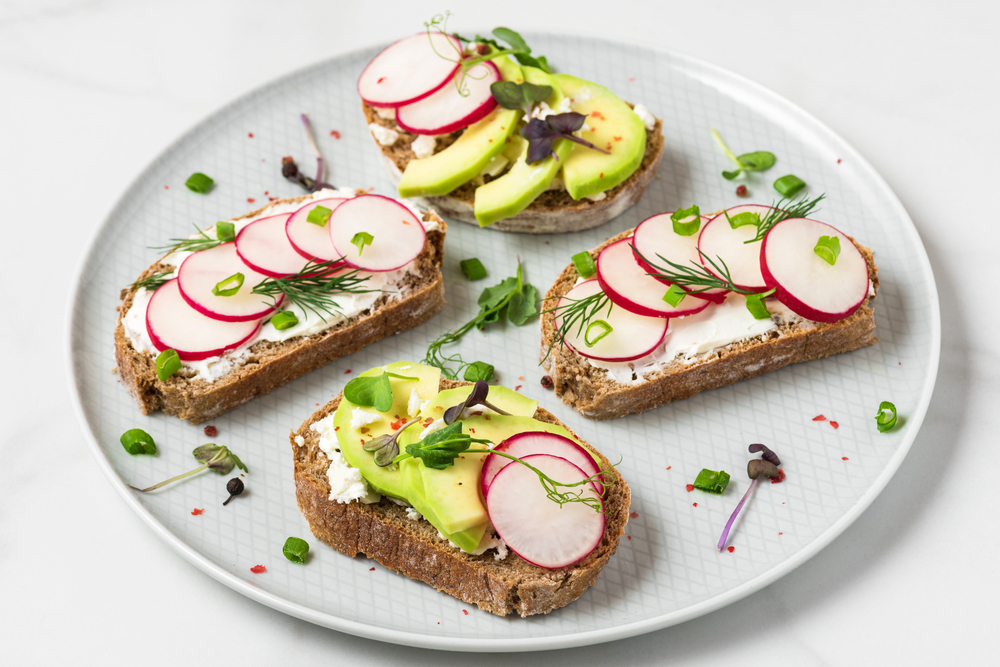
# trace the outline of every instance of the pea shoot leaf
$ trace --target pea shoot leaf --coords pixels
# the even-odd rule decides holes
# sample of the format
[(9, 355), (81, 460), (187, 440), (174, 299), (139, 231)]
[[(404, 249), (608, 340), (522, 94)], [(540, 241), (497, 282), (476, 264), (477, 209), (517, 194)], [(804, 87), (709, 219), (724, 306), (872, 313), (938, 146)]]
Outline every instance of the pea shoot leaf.
[(380, 412), (385, 412), (391, 409), (393, 402), (392, 391), (388, 372), (384, 372), (380, 375), (376, 376), (354, 378), (344, 386), (344, 395), (347, 400), (356, 405), (366, 407), (373, 407)]
[(522, 326), (532, 317), (538, 313), (537, 306), (537, 294), (536, 289), (532, 284), (527, 284), (521, 289), (515, 290), (508, 305), (507, 312), (508, 318), (513, 325)]

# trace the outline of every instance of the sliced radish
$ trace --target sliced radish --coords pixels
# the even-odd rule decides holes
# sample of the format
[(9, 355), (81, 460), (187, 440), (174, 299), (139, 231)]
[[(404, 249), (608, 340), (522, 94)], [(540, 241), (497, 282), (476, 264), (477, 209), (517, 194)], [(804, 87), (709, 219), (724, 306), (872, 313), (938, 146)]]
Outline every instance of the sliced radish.
[[(731, 218), (739, 213), (748, 212), (755, 212), (762, 218), (770, 211), (770, 207), (758, 205), (744, 205), (731, 208), (715, 217), (703, 226), (698, 242), (698, 249), (721, 267), (720, 257), (725, 264), (735, 285), (743, 289), (764, 292), (767, 288), (760, 270), (760, 241), (752, 243), (744, 243), (757, 235), (757, 228), (753, 225), (745, 225), (732, 229), (726, 214)], [(701, 263), (712, 273), (722, 278), (702, 256)]]
[(391, 44), (371, 60), (358, 79), (357, 90), (362, 99), (371, 106), (382, 107), (396, 107), (414, 102), (428, 96), (449, 82), (459, 66), (462, 50), (460, 40), (440, 32), (431, 32), (429, 38), (427, 33), (419, 33)]
[(615, 305), (638, 315), (661, 318), (680, 317), (700, 312), (710, 304), (708, 300), (685, 297), (676, 307), (662, 300), (669, 287), (647, 274), (645, 269), (637, 263), (632, 248), (633, 238), (629, 237), (608, 245), (602, 249), (596, 261), (597, 278), (601, 287)]
[(319, 205), (334, 211), (341, 203), (348, 200), (341, 198), (331, 198), (312, 201), (308, 203), (291, 215), (286, 223), (285, 230), (286, 235), (293, 248), (304, 258), (315, 261), (330, 261), (340, 257), (331, 241), (328, 226), (320, 226), (307, 220), (309, 213)]
[[(186, 258), (178, 269), (178, 286), (185, 301), (202, 314), (213, 319), (229, 322), (240, 322), (258, 320), (272, 313), (280, 303), (274, 304), (269, 297), (252, 293), (252, 288), (268, 277), (247, 266), (238, 256), (235, 243), (224, 243), (213, 248), (196, 252)], [(244, 281), (238, 292), (232, 296), (216, 296), (212, 291), (214, 286), (237, 273), (243, 273)]]
[(182, 361), (197, 361), (219, 355), (244, 343), (256, 333), (260, 326), (260, 321), (236, 322), (225, 322), (209, 318), (192, 308), (182, 297), (178, 285), (178, 279), (171, 279), (155, 291), (148, 304), (146, 314), (146, 327), (154, 346), (159, 350), (174, 349)]
[[(390, 271), (401, 268), (416, 258), (422, 251), (426, 242), (426, 235), (423, 225), (413, 212), (398, 201), (379, 195), (362, 195), (346, 201), (339, 205), (332, 215), (328, 224), (330, 237), (338, 257), (343, 257), (349, 266), (376, 272)], [(373, 238), (372, 243), (359, 249), (352, 241), (357, 233), (369, 233)]]
[(397, 109), (396, 114), (397, 125), (405, 131), (416, 134), (431, 135), (447, 134), (469, 126), (488, 115), (498, 105), (490, 90), (490, 85), (501, 80), (500, 72), (496, 65), (488, 60), (472, 67), (461, 82), (464, 94), (459, 92), (457, 85), (446, 85), (425, 98)]
[[(541, 431), (519, 433), (508, 438), (494, 448), (494, 451), (500, 451), (521, 458), (536, 454), (548, 454), (563, 458), (577, 466), (590, 476), (598, 474), (600, 469), (593, 457), (581, 446), (570, 439), (558, 434)], [(481, 479), (481, 488), (485, 496), (492, 481), (498, 472), (513, 461), (501, 456), (490, 454), (485, 458)]]
[[(575, 324), (565, 336), (565, 343), (582, 356), (594, 359), (611, 362), (624, 362), (640, 358), (653, 352), (662, 342), (668, 330), (669, 319), (660, 317), (647, 317), (635, 314), (617, 306), (611, 306), (610, 311), (605, 307), (594, 317), (591, 324), (603, 319), (613, 330), (590, 347), (586, 345), (587, 325), (580, 330)], [(579, 300), (602, 292), (599, 282), (594, 278), (577, 285), (557, 302), (556, 327), (560, 326), (561, 320), (559, 313), (574, 300)], [(596, 330), (591, 340), (600, 332)]]
[[(493, 527), (509, 548), (526, 561), (540, 567), (551, 569), (569, 566), (581, 560), (595, 550), (602, 540), (605, 529), (605, 515), (580, 502), (570, 502), (560, 506), (549, 498), (536, 473), (524, 465), (516, 464), (504, 467), (493, 479), (486, 497), (487, 510)], [(585, 480), (589, 474), (565, 459), (547, 454), (525, 456), (523, 460), (558, 482), (573, 483)], [(575, 487), (558, 487), (560, 491), (581, 492), (582, 496), (597, 499), (603, 510), (603, 502), (592, 483)]]
[[(828, 224), (805, 218), (793, 218), (781, 221), (772, 227), (764, 237), (760, 261), (762, 274), (768, 286), (775, 288), (778, 300), (801, 317), (820, 322), (835, 322), (850, 316), (866, 300), (869, 290), (869, 274), (866, 260), (849, 237)], [(814, 249), (820, 236), (838, 237), (840, 245), (840, 252), (833, 266), (815, 254)]]
[(286, 224), (292, 214), (286, 213), (256, 220), (242, 229), (236, 237), (235, 242), (237, 254), (247, 266), (261, 274), (272, 277), (283, 277), (296, 274), (302, 269), (306, 262), (291, 244), (286, 234)]
[[(649, 217), (636, 227), (633, 234), (635, 247), (638, 252), (635, 256), (636, 262), (649, 273), (657, 272), (651, 265), (643, 261), (640, 255), (653, 262), (658, 262), (664, 268), (669, 268), (662, 262), (663, 258), (679, 265), (690, 266), (692, 262), (697, 266), (701, 266), (701, 258), (698, 252), (698, 233), (687, 236), (674, 233), (670, 212)], [(692, 294), (692, 296), (718, 303), (724, 300), (729, 290), (714, 288), (708, 291)], [(702, 227), (710, 220), (711, 216), (701, 215)], [(668, 280), (660, 280), (665, 284), (670, 285)], [(681, 287), (687, 291), (691, 288)]]

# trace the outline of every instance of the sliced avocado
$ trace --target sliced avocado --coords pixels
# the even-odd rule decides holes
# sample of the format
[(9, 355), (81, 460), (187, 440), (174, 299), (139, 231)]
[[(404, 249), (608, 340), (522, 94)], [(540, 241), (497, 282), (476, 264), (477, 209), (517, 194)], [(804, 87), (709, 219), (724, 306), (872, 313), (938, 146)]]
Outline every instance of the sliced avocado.
[[(490, 386), (487, 398), (488, 402), (500, 409), (511, 414), (528, 417), (533, 416), (538, 405), (538, 401), (531, 399), (503, 386)], [(445, 410), (460, 403), (471, 393), (473, 386), (469, 385), (441, 391), (425, 407), (421, 415), (435, 420), (443, 417)], [(418, 434), (419, 430), (415, 429), (409, 429), (403, 434), (407, 436)]]
[[(527, 163), (527, 141), (523, 142), (523, 146), (514, 163), (507, 173), (475, 190), (474, 212), (480, 226), (485, 227), (499, 220), (515, 215), (526, 207), (547, 189), (563, 164), (573, 151), (574, 144), (564, 139), (557, 139), (553, 144), (553, 151), (558, 157), (558, 161), (551, 156), (531, 164)], [(525, 66), (522, 70), (526, 81), (531, 84), (552, 86), (553, 92), (545, 101), (550, 108), (558, 109), (564, 98), (560, 85), (554, 77), (538, 69)]]
[(422, 476), (423, 464), (419, 459), (410, 458), (402, 460), (399, 465), (402, 483), (407, 495), (407, 500), (423, 517), (440, 531), (448, 539), (467, 552), (474, 551), (478, 546), (488, 526), (487, 522), (453, 533), (448, 533), (440, 530), (442, 523), (434, 509), (428, 502), (424, 493), (424, 488)]
[[(400, 197), (432, 196), (445, 195), (477, 176), (488, 163), (505, 148), (507, 140), (517, 129), (520, 111), (507, 109), (498, 106), (489, 115), (466, 128), (460, 137), (450, 146), (428, 158), (410, 160), (397, 187)], [(499, 67), (502, 79), (519, 83), (523, 80), (521, 68), (505, 55), (492, 61)]]
[[(384, 370), (401, 375), (417, 377), (417, 381), (401, 380), (390, 377), (390, 383), (393, 389), (393, 406), (387, 413), (381, 413), (369, 407), (359, 409), (382, 417), (380, 421), (366, 426), (364, 431), (351, 429), (352, 413), (358, 406), (343, 398), (334, 416), (334, 423), (341, 452), (348, 463), (359, 470), (372, 489), (379, 493), (401, 499), (407, 499), (397, 466), (379, 467), (374, 463), (374, 454), (363, 450), (363, 443), (377, 436), (392, 432), (391, 423), (408, 421), (407, 409), (411, 391), (415, 388), (422, 401), (431, 400), (438, 392), (440, 369), (410, 362), (397, 362), (383, 367), (379, 367), (363, 372), (359, 376), (368, 377), (380, 375)], [(409, 430), (419, 430), (419, 424), (414, 424)]]
[(627, 104), (606, 88), (588, 81), (564, 74), (555, 74), (555, 78), (570, 101), (572, 110), (588, 117), (586, 122), (590, 129), (581, 133), (581, 138), (611, 152), (607, 154), (580, 146), (567, 157), (562, 166), (562, 177), (568, 192), (574, 200), (604, 192), (623, 182), (637, 170), (642, 162), (646, 145), (646, 130), (642, 121)]

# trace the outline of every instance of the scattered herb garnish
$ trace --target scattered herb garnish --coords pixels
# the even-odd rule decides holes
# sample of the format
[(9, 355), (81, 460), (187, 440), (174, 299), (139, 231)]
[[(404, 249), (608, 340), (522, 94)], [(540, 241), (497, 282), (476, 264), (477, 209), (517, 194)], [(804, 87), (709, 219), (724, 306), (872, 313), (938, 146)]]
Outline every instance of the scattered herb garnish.
[(667, 291), (661, 299), (676, 309), (688, 294), (684, 289), (675, 284), (671, 284)]
[(306, 222), (316, 225), (323, 228), (328, 222), (332, 214), (332, 209), (320, 205), (318, 205), (311, 209), (306, 218)]
[(282, 157), (281, 165), (282, 176), (288, 180), (301, 186), (310, 192), (316, 192), (324, 188), (335, 189), (333, 185), (323, 181), (324, 173), (324, 160), (316, 142), (308, 114), (302, 113), (300, 117), (306, 133), (307, 139), (317, 159), (317, 176), (312, 179), (302, 174), (294, 160), (291, 156)]
[(558, 328), (540, 364), (545, 361), (555, 345), (564, 343), (566, 335), (576, 327), (576, 337), (584, 331), (607, 306), (607, 315), (611, 313), (613, 304), (604, 292), (597, 293), (580, 299), (572, 299), (564, 296), (560, 298), (570, 302), (566, 305), (558, 306), (542, 312), (554, 312), (559, 320)]
[(215, 296), (224, 297), (235, 296), (243, 285), (245, 278), (244, 273), (238, 272), (217, 283), (211, 290)]
[(202, 194), (207, 193), (214, 183), (212, 178), (200, 172), (196, 172), (189, 177), (185, 183), (185, 186), (191, 191)]
[(143, 288), (151, 292), (155, 291), (170, 279), (166, 276), (170, 276), (173, 272), (168, 271), (155, 273), (148, 276), (129, 285), (129, 289), (133, 291)]
[(806, 187), (806, 183), (794, 175), (790, 174), (781, 177), (774, 182), (773, 187), (784, 197), (792, 197)]
[(290, 561), (301, 564), (305, 562), (309, 549), (308, 543), (300, 538), (294, 537), (288, 537), (283, 547), (283, 554)]
[(773, 288), (765, 292), (753, 294), (749, 294), (745, 296), (747, 308), (754, 318), (758, 320), (769, 319), (771, 316), (764, 302), (765, 298), (775, 293), (776, 289)]
[(693, 485), (696, 488), (717, 495), (722, 495), (730, 480), (730, 475), (724, 471), (714, 471), (707, 469), (702, 469), (695, 478)]
[(227, 491), (230, 495), (223, 503), (224, 507), (236, 496), (241, 494), (245, 488), (244, 484), (241, 479), (237, 477), (229, 480), (226, 487)]
[(491, 380), (495, 374), (495, 370), (494, 366), (482, 361), (475, 361), (465, 369), (464, 378), (466, 381), (475, 382), (480, 380), (487, 381)]
[(216, 234), (217, 238), (213, 239), (195, 224), (198, 234), (191, 238), (176, 238), (170, 239), (171, 243), (163, 246), (151, 246), (150, 249), (169, 252), (194, 252), (213, 248), (223, 243), (234, 240), (233, 227), (220, 228), (220, 223), (216, 224)]
[(761, 221), (760, 216), (757, 212), (742, 212), (730, 217), (727, 210), (723, 212), (732, 229), (736, 229), (742, 226), (751, 225), (759, 228), (760, 222)]
[(757, 224), (758, 233), (755, 237), (744, 242), (748, 244), (761, 241), (769, 230), (776, 224), (786, 219), (806, 217), (812, 213), (820, 202), (826, 197), (824, 193), (814, 199), (808, 201), (804, 199), (792, 204), (791, 199), (784, 199), (772, 204), (771, 208)]
[(492, 96), (500, 106), (507, 109), (524, 111), (526, 117), (530, 118), (535, 104), (544, 101), (552, 94), (552, 87), (547, 85), (538, 85), (525, 82), (519, 84), (512, 81), (499, 81), (493, 83), (490, 88)]
[(755, 151), (737, 156), (728, 148), (716, 129), (711, 130), (713, 136), (725, 153), (739, 168), (733, 171), (723, 171), (721, 175), (728, 180), (732, 180), (738, 176), (742, 171), (750, 172), (767, 170), (773, 166), (776, 162), (776, 158), (773, 153), (766, 151)]
[(224, 446), (220, 446), (210, 443), (199, 447), (192, 451), (194, 456), (198, 461), (204, 462), (202, 466), (183, 474), (176, 476), (144, 489), (139, 489), (131, 485), (129, 487), (140, 492), (149, 492), (198, 473), (205, 469), (209, 469), (221, 475), (229, 474), (235, 466), (245, 472), (249, 472), (247, 468), (237, 456)]
[(481, 405), (501, 415), (509, 416), (509, 413), (495, 406), (488, 402), (489, 387), (485, 379), (477, 379), (472, 390), (463, 401), (445, 410), (443, 418), (445, 424), (450, 425), (460, 419), (464, 410)]
[(299, 308), (304, 312), (311, 311), (325, 321), (324, 313), (333, 316), (335, 310), (340, 311), (341, 307), (332, 297), (337, 294), (357, 294), (381, 291), (358, 287), (368, 280), (368, 276), (359, 277), (359, 270), (353, 270), (342, 273), (335, 272), (343, 263), (343, 257), (323, 262), (308, 262), (297, 274), (280, 278), (267, 278), (252, 289), (251, 293), (270, 297), (276, 307), (280, 296), (284, 295), (290, 304)]
[(889, 431), (897, 424), (897, 410), (894, 404), (889, 401), (882, 401), (879, 406), (879, 410), (875, 417), (878, 431), (882, 433)]
[(374, 238), (372, 234), (365, 232), (358, 232), (351, 238), (351, 243), (358, 248), (359, 257), (363, 254), (363, 250), (366, 245), (372, 245)]
[(271, 323), (276, 330), (286, 330), (298, 324), (299, 320), (296, 314), (292, 311), (280, 311), (271, 318)]
[(700, 210), (697, 205), (693, 205), (686, 209), (680, 209), (671, 214), (672, 228), (675, 233), (682, 236), (691, 236), (698, 232), (701, 223)]
[(814, 253), (831, 266), (835, 265), (836, 261), (839, 256), (841, 249), (839, 237), (835, 236), (820, 236), (814, 249)]
[(485, 278), (487, 275), (486, 269), (478, 258), (472, 258), (460, 261), (460, 267), (463, 273), (468, 280), (473, 281), (479, 280)]
[[(465, 70), (480, 62), (505, 55), (513, 55), (520, 64), (537, 68), (549, 73), (553, 73), (545, 56), (531, 56), (532, 50), (518, 33), (508, 28), (499, 27), (491, 31), (495, 38), (508, 44), (510, 48), (503, 47), (495, 40), (477, 35), (471, 40), (456, 33), (450, 34), (465, 44), (476, 43), (492, 47), (492, 52), (484, 54), (479, 57), (466, 59), (464, 66)], [(442, 14), (436, 15), (429, 21), (424, 24), (429, 38), (432, 29), (448, 35), (447, 22), (451, 15), (449, 10)], [(464, 59), (465, 55), (459, 52), (458, 57)]]
[(217, 239), (223, 243), (235, 241), (235, 224), (231, 222), (220, 221), (216, 223), (215, 227)]
[(155, 455), (157, 451), (155, 443), (152, 437), (142, 429), (134, 428), (123, 433), (120, 439), (121, 443), (126, 451), (132, 455), (144, 454)]
[(591, 348), (613, 332), (613, 327), (607, 321), (599, 319), (590, 323), (584, 333), (584, 342), (587, 347)]
[(384, 370), (381, 375), (373, 376), (360, 376), (349, 381), (344, 388), (344, 397), (353, 404), (363, 407), (373, 407), (380, 412), (388, 412), (393, 406), (393, 395), (389, 377), (409, 381), (416, 381), (420, 378), (395, 374)]
[(592, 255), (587, 251), (582, 251), (572, 256), (572, 262), (580, 277), (585, 279), (589, 278), (596, 273), (596, 266)]
[(774, 452), (762, 444), (756, 443), (749, 446), (750, 453), (762, 452), (762, 458), (753, 460), (748, 463), (747, 472), (752, 481), (748, 489), (727, 522), (717, 545), (720, 554), (724, 548), (731, 529), (741, 510), (752, 494), (761, 476), (771, 478), (780, 476), (778, 468), (780, 461)]
[(574, 112), (565, 113), (549, 115), (545, 119), (533, 118), (520, 130), (520, 135), (529, 141), (526, 161), (530, 164), (551, 156), (558, 161), (558, 157), (552, 149), (553, 142), (560, 137), (606, 154), (610, 154), (609, 150), (602, 149), (572, 133), (582, 128), (587, 116)]
[(168, 348), (160, 353), (155, 360), (155, 364), (158, 378), (162, 381), (165, 381), (182, 367), (181, 361), (178, 353), (174, 350)]

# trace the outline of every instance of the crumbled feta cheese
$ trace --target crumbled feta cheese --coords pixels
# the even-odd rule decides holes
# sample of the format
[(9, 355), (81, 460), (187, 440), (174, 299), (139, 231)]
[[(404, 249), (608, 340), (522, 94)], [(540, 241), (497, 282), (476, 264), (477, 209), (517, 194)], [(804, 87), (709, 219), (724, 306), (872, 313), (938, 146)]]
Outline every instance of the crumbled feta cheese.
[(502, 173), (509, 163), (509, 161), (504, 155), (496, 155), (483, 168), (480, 172), (479, 176), (486, 175), (495, 177)]
[(591, 99), (591, 92), (589, 88), (583, 87), (577, 91), (576, 96), (572, 98), (572, 102), (581, 104), (586, 102)]
[(411, 143), (411, 148), (418, 159), (424, 159), (430, 157), (435, 153), (436, 141), (434, 137), (429, 135), (418, 135)]
[(305, 442), (304, 438), (300, 435), (296, 435), (294, 439), (295, 444), (300, 447), (304, 446)]
[(421, 402), (419, 409), (420, 412), (424, 411), (425, 408), (430, 404), (431, 400), (432, 399), (428, 399), (428, 400)]
[(422, 402), (416, 388), (412, 388), (408, 401), (407, 408), (407, 415), (411, 417), (416, 416), (420, 411)]
[(406, 515), (409, 520), (417, 521), (423, 518), (421, 514), (417, 510), (412, 507), (408, 507), (406, 510)]
[(396, 114), (396, 109), (389, 107), (374, 107), (376, 112), (377, 116), (383, 119), (391, 120), (395, 120)]
[(370, 131), (377, 142), (383, 146), (391, 146), (399, 139), (399, 133), (394, 130), (384, 127), (376, 123), (373, 123), (368, 126)]
[(580, 131), (581, 133), (590, 131), (592, 128), (585, 122), (581, 127)]
[(527, 123), (532, 118), (544, 119), (552, 115), (569, 111), (569, 100), (564, 98), (563, 102), (557, 110), (550, 107), (544, 101), (537, 104), (533, 109), (530, 118), (526, 115), (523, 116), (523, 121)]
[(598, 202), (603, 200), (607, 198), (606, 192), (601, 192), (594, 195), (590, 195), (585, 197), (587, 199), (591, 201)]
[(425, 428), (420, 434), (418, 439), (421, 440), (431, 433), (432, 433), (445, 427), (444, 418), (438, 418)]
[(381, 416), (367, 412), (361, 408), (355, 408), (352, 412), (352, 419), (349, 427), (353, 430), (357, 430), (369, 424), (380, 422), (382, 418)]
[(333, 422), (332, 414), (312, 424), (310, 428), (320, 435), (319, 446), (330, 462), (327, 473), (328, 478), (331, 489), (330, 499), (336, 502), (344, 504), (357, 500), (367, 504), (375, 503), (380, 500), (381, 496), (370, 489), (358, 470), (347, 463), (340, 451)]
[(652, 131), (655, 127), (656, 119), (648, 109), (648, 108), (641, 104), (636, 104), (633, 110), (634, 112), (642, 121), (645, 127), (648, 131)]

